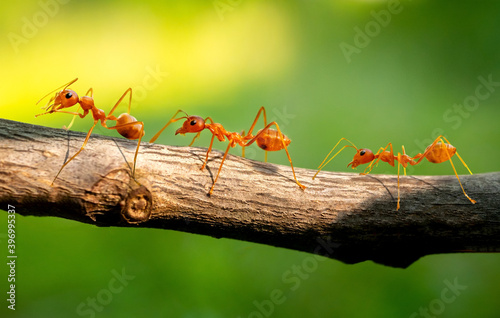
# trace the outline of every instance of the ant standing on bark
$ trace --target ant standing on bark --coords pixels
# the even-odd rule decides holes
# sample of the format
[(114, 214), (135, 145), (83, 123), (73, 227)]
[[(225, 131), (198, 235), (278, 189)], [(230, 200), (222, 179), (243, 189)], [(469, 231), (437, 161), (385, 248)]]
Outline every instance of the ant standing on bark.
[[(65, 113), (74, 115), (73, 119), (68, 127), (64, 129), (69, 129), (72, 125), (76, 116), (84, 119), (91, 111), (94, 121), (94, 123), (88, 132), (84, 142), (79, 151), (63, 164), (51, 184), (51, 187), (65, 166), (77, 156), (85, 147), (93, 130), (99, 121), (104, 128), (117, 131), (122, 136), (130, 140), (134, 140), (138, 139), (138, 142), (134, 158), (132, 176), (135, 181), (135, 172), (137, 156), (141, 140), (144, 134), (144, 125), (142, 121), (137, 121), (134, 117), (130, 115), (131, 102), (132, 98), (132, 88), (127, 89), (125, 92), (107, 115), (104, 111), (95, 107), (93, 96), (93, 89), (91, 88), (87, 91), (86, 96), (79, 97), (76, 92), (68, 88), (72, 84), (79, 80), (77, 78), (47, 94), (37, 102), (37, 104), (55, 91), (62, 89), (53, 96), (43, 108), (46, 112), (36, 115), (35, 117), (47, 114), (56, 113)], [(128, 93), (129, 95), (129, 103), (127, 113), (123, 113), (117, 117), (112, 115), (115, 110)], [(79, 103), (79, 107), (76, 112), (65, 110)], [(108, 127), (106, 123), (107, 120), (111, 120), (116, 121), (116, 126)], [(78, 112), (81, 106), (83, 110), (83, 114)]]
[[(319, 166), (317, 171), (313, 178), (314, 179), (321, 170), (336, 156), (343, 150), (348, 147), (356, 149), (356, 153), (353, 159), (349, 164), (353, 169), (362, 164), (370, 163), (365, 169), (362, 175), (367, 175), (379, 161), (385, 162), (394, 167), (394, 160), (398, 161), (398, 195), (397, 208), (399, 211), (400, 205), (399, 178), (400, 174), (400, 164), (404, 169), (404, 175), (406, 175), (406, 168), (408, 164), (412, 165), (418, 165), (425, 157), (429, 162), (436, 163), (440, 163), (449, 161), (465, 196), (475, 205), (476, 201), (469, 197), (465, 191), (454, 166), (451, 157), (456, 154), (457, 156), (470, 173), (472, 173), (464, 161), (459, 155), (456, 150), (443, 135), (439, 135), (431, 145), (427, 147), (423, 154), (420, 153), (413, 157), (408, 156), (405, 152), (404, 146), (402, 147), (403, 153), (393, 154), (392, 142), (385, 147), (379, 149), (377, 153), (373, 154), (372, 150), (365, 148), (359, 149), (351, 142), (345, 138), (341, 138), (328, 154)], [(352, 145), (345, 145), (327, 161), (330, 155), (343, 139)], [(390, 151), (386, 150), (390, 147)]]
[[(267, 151), (278, 151), (284, 149), (289, 160), (294, 178), (298, 186), (303, 190), (307, 188), (297, 180), (291, 158), (287, 149), (291, 141), (287, 136), (283, 135), (277, 123), (273, 121), (267, 125), (265, 108), (261, 107), (258, 112), (256, 117), (247, 134), (243, 130), (240, 134), (236, 132), (227, 132), (221, 124), (213, 122), (212, 118), (208, 117), (204, 119), (198, 116), (188, 116), (183, 110), (178, 110), (170, 120), (150, 141), (151, 143), (155, 141), (163, 131), (172, 123), (184, 119), (183, 126), (177, 130), (175, 134), (196, 133), (196, 134), (189, 146), (191, 146), (205, 128), (213, 134), (206, 156), (205, 161), (202, 166), (201, 171), (205, 168), (207, 164), (209, 155), (211, 151), (215, 137), (222, 142), (227, 139), (229, 143), (224, 154), (215, 179), (209, 192), (210, 196), (213, 192), (214, 186), (217, 181), (223, 165), (228, 153), (229, 149), (239, 145), (243, 148), (243, 158), (244, 156), (244, 148), (256, 142), (259, 147), (266, 151), (266, 162), (267, 160)], [(253, 130), (261, 114), (263, 115), (265, 128), (258, 131), (256, 135), (252, 135)], [(184, 113), (186, 115), (179, 118), (175, 117), (180, 113)], [(277, 130), (269, 128), (274, 125)]]

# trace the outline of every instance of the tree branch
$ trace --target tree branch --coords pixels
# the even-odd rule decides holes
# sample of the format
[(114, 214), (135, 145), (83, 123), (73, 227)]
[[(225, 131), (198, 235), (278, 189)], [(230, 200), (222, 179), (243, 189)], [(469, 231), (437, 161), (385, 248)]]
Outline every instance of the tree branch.
[(86, 134), (36, 126), (0, 119), (0, 208), (7, 209), (7, 204), (15, 206), (17, 214), (61, 217), (100, 226), (130, 226), (168, 229), (255, 242), (319, 254), (348, 263), (370, 260), (390, 266), (407, 267), (422, 256), (437, 253), (468, 252), (500, 252), (500, 217), (499, 208), (500, 172), (460, 177), (466, 190), (478, 203), (473, 205), (463, 195), (455, 176), (415, 176), (401, 177), (401, 210), (396, 210), (397, 187), (395, 175), (362, 175), (347, 173), (322, 172), (314, 182), (311, 178), (315, 171), (296, 168), (297, 177), (308, 188), (302, 192), (293, 180), (290, 167), (255, 161), (229, 155), (211, 197), (207, 195), (220, 163), (221, 153), (213, 150), (207, 169), (200, 171), (207, 149), (142, 143), (138, 158), (136, 176), (142, 187), (130, 178), (130, 168), (137, 141), (93, 135), (84, 151), (64, 169), (52, 187), (51, 182), (63, 163), (81, 147)]

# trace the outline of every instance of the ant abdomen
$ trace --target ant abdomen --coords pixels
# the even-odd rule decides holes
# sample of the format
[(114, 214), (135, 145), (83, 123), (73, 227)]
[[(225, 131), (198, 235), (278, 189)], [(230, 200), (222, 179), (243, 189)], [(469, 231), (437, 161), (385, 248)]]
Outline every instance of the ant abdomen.
[(283, 141), (282, 141), (278, 131), (274, 129), (268, 129), (263, 130), (259, 130), (258, 134), (262, 133), (255, 141), (260, 148), (267, 151), (278, 151), (284, 149), (283, 142), (286, 147), (292, 142), (286, 135), (283, 135)]
[[(142, 128), (142, 124), (138, 123), (139, 124), (124, 126), (126, 127), (120, 127), (116, 128), (119, 134), (126, 138), (130, 140), (134, 140), (138, 139), (144, 135), (144, 131)], [(138, 122), (136, 118), (131, 115), (127, 113), (122, 113), (116, 120), (116, 126), (124, 125), (129, 123)]]
[[(456, 152), (457, 151), (455, 147), (450, 144), (446, 143), (439, 142), (435, 144), (425, 157), (429, 162), (434, 163), (441, 163), (446, 161), (450, 159)], [(430, 146), (426, 148), (426, 152), (427, 150), (432, 146)]]

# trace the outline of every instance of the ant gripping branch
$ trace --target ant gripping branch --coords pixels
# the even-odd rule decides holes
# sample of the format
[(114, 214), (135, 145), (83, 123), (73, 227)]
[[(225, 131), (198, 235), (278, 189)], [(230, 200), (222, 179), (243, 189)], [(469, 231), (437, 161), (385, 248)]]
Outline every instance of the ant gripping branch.
[[(394, 154), (391, 142), (385, 147), (379, 149), (375, 154), (369, 149), (365, 148), (359, 149), (351, 142), (345, 138), (341, 138), (328, 154), (319, 166), (317, 171), (313, 178), (314, 179), (321, 170), (336, 156), (343, 150), (348, 147), (356, 148), (356, 153), (353, 159), (349, 164), (353, 169), (362, 164), (370, 163), (361, 174), (364, 175), (368, 174), (379, 161), (385, 162), (394, 167), (394, 160), (398, 161), (398, 195), (397, 208), (399, 211), (400, 205), (399, 176), (400, 176), (400, 165), (402, 165), (404, 170), (404, 175), (406, 175), (406, 168), (408, 164), (412, 165), (418, 165), (425, 157), (429, 162), (436, 163), (440, 163), (449, 161), (465, 196), (475, 205), (476, 201), (470, 198), (465, 191), (454, 166), (451, 157), (456, 154), (464, 166), (465, 166), (471, 175), (472, 173), (466, 164), (455, 149), (444, 136), (440, 135), (434, 141), (431, 145), (427, 147), (423, 154), (420, 153), (413, 157), (408, 156), (405, 152), (404, 146), (402, 146), (403, 153)], [(343, 139), (352, 145), (345, 145), (338, 151), (327, 161), (330, 155)], [(388, 147), (391, 151), (386, 151)]]
[[(239, 145), (243, 148), (243, 158), (244, 156), (244, 148), (256, 142), (259, 147), (266, 151), (266, 162), (267, 160), (267, 151), (274, 151), (285, 150), (292, 169), (293, 176), (298, 186), (303, 190), (306, 188), (297, 180), (291, 158), (287, 149), (291, 141), (288, 137), (282, 134), (278, 125), (275, 121), (267, 124), (265, 108), (261, 107), (258, 112), (256, 117), (247, 134), (243, 131), (240, 133), (226, 131), (221, 124), (213, 122), (212, 118), (208, 117), (204, 119), (198, 116), (188, 116), (183, 110), (178, 110), (170, 120), (150, 141), (151, 143), (155, 141), (164, 130), (172, 123), (180, 120), (185, 119), (182, 127), (178, 129), (175, 134), (196, 133), (196, 134), (189, 146), (191, 146), (205, 128), (213, 134), (206, 156), (205, 161), (202, 166), (201, 171), (205, 168), (207, 164), (209, 155), (211, 151), (215, 137), (222, 142), (227, 139), (229, 143), (222, 159), (217, 175), (209, 192), (210, 196), (213, 192), (214, 186), (217, 181), (223, 165), (228, 153), (229, 149)], [(263, 115), (265, 128), (259, 130), (255, 136), (252, 133), (261, 114)], [(179, 118), (175, 117), (180, 113), (184, 113), (186, 115)], [(274, 125), (277, 130), (269, 128)]]
[[(66, 129), (71, 127), (76, 117), (85, 118), (91, 111), (94, 121), (94, 123), (88, 132), (84, 142), (79, 151), (63, 164), (51, 184), (51, 187), (65, 166), (77, 156), (85, 147), (93, 130), (99, 121), (104, 128), (117, 131), (122, 136), (130, 140), (134, 140), (138, 139), (138, 143), (135, 154), (132, 175), (135, 181), (135, 172), (137, 156), (141, 140), (144, 134), (144, 125), (142, 121), (137, 121), (134, 117), (130, 115), (131, 102), (132, 98), (132, 88), (127, 89), (107, 115), (104, 111), (95, 107), (93, 96), (93, 89), (91, 88), (87, 91), (86, 96), (79, 97), (76, 92), (68, 88), (68, 87), (79, 79), (77, 78), (49, 93), (40, 99), (37, 104), (48, 96), (55, 92), (57, 93), (47, 102), (46, 106), (42, 107), (46, 112), (36, 115), (35, 117), (47, 114), (56, 113), (65, 113), (74, 115), (73, 119)], [(128, 93), (129, 95), (129, 103), (127, 113), (123, 113), (117, 117), (112, 115), (115, 110)], [(111, 120), (116, 121), (116, 125), (111, 127), (106, 126), (106, 120)], [(64, 110), (78, 104), (80, 104), (76, 112)], [(83, 114), (78, 112), (81, 107), (83, 110)]]

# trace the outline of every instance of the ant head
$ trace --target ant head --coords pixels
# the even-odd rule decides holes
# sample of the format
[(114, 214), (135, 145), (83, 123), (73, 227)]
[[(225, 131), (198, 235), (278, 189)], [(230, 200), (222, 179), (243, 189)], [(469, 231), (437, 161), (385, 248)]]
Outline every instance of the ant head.
[(50, 111), (55, 111), (60, 109), (67, 108), (73, 106), (79, 102), (79, 98), (76, 92), (72, 90), (68, 89), (64, 89), (57, 94), (54, 100), (54, 103)]
[(372, 161), (375, 157), (373, 153), (370, 149), (364, 148), (358, 150), (353, 159), (347, 166), (349, 167), (351, 164), (353, 169), (362, 164), (365, 164)]
[(205, 130), (205, 120), (202, 118), (198, 116), (188, 116), (184, 122), (182, 127), (177, 130), (175, 134), (182, 134), (182, 135), (186, 133), (196, 133), (201, 132), (204, 128)]
[[(35, 117), (56, 112), (61, 109), (67, 108), (75, 105), (80, 102), (80, 100), (76, 92), (72, 90), (68, 89), (64, 89), (51, 98), (46, 105), (41, 108), (45, 110), (45, 112), (40, 114), (35, 115)], [(43, 98), (36, 103), (38, 104)]]

